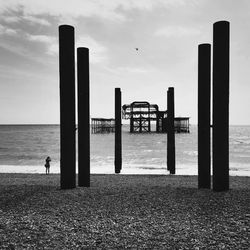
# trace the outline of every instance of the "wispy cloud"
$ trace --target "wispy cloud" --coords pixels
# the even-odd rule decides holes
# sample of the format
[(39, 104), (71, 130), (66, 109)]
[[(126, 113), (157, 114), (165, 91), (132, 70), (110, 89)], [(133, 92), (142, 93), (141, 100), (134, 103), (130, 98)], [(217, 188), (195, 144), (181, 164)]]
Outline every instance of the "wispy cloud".
[(45, 44), (47, 48), (47, 54), (52, 55), (57, 55), (58, 53), (58, 38), (52, 36), (42, 35), (35, 35), (27, 34), (26, 36), (29, 41), (39, 42)]
[(23, 18), (23, 19), (32, 23), (33, 24), (38, 24), (46, 26), (50, 26), (50, 23), (46, 20), (43, 18), (36, 17), (31, 15), (27, 15), (21, 18)]
[(100, 63), (108, 60), (107, 53), (107, 48), (103, 45), (92, 38), (93, 37), (87, 36), (81, 36), (77, 38), (76, 43), (76, 47), (85, 47), (89, 48), (90, 60), (91, 63)]
[[(116, 2), (117, 1), (113, 1), (120, 5), (120, 7), (121, 7), (128, 10), (129, 9), (136, 9), (147, 10), (151, 10), (155, 7), (159, 7), (159, 6), (167, 8), (170, 7), (177, 7), (182, 6), (187, 4), (187, 1), (183, 0), (130, 0), (124, 1), (123, 0)], [(198, 0), (189, 0), (189, 4), (192, 3)]]
[(179, 37), (188, 36), (199, 35), (201, 33), (199, 29), (191, 28), (191, 27), (173, 26), (170, 26), (166, 27), (159, 29), (155, 32), (155, 36), (173, 37)]
[(2, 19), (7, 23), (16, 23), (20, 21), (22, 19), (20, 17), (11, 15), (9, 13), (9, 16), (2, 16)]
[[(122, 15), (116, 12), (116, 8), (120, 5), (121, 0), (115, 1), (112, 0), (108, 1), (102, 1), (98, 0), (94, 1), (90, 0), (72, 0), (69, 4), (69, 1), (65, 0), (35, 0), (12, 0), (8, 1), (0, 0), (0, 13), (4, 13), (12, 11), (22, 11), (27, 17), (46, 14), (54, 17), (58, 17), (61, 19), (65, 19), (83, 17), (97, 16), (102, 17), (106, 19), (120, 20), (123, 18)], [(39, 21), (34, 19), (33, 19), (33, 21)]]
[(33, 55), (30, 55), (30, 52), (23, 46), (18, 44), (8, 43), (4, 41), (0, 41), (0, 47), (1, 47), (6, 50), (10, 52), (18, 55), (24, 57), (33, 58)]
[(32, 35), (28, 34), (27, 36), (28, 40), (32, 41), (36, 41), (45, 43), (49, 43), (54, 42), (55, 38), (50, 36), (44, 35)]
[(51, 24), (45, 19), (40, 17), (29, 15), (18, 16), (14, 16), (14, 13), (8, 13), (7, 16), (3, 16), (2, 19), (7, 23), (17, 23), (23, 20), (29, 22), (30, 25), (34, 24), (34, 25), (38, 24), (46, 26), (50, 26)]
[(56, 16), (62, 18), (70, 18), (86, 17), (95, 16), (107, 19), (123, 21), (122, 20), (126, 19), (124, 15), (121, 10), (139, 9), (144, 10), (151, 10), (155, 7), (160, 6), (168, 8), (169, 7), (181, 6), (192, 3), (198, 1), (196, 0), (148, 0), (106, 0), (108, 1), (100, 0), (72, 0), (69, 4), (69, 0), (35, 0), (10, 0), (8, 1), (4, 0), (0, 0), (0, 13), (4, 13), (10, 10), (15, 11), (22, 10), (26, 16), (30, 18), (34, 22), (40, 22), (41, 24), (48, 25), (43, 19), (38, 20), (33, 17), (37, 15), (47, 14), (52, 16)]
[[(89, 36), (80, 36), (76, 38), (75, 48), (76, 47), (85, 47), (89, 48), (90, 58), (90, 62), (95, 64), (96, 63), (100, 63), (108, 60), (107, 53), (107, 49), (105, 46), (98, 42), (96, 40)], [(36, 35), (26, 34), (26, 36), (27, 40), (44, 44), (46, 47), (46, 53), (50, 55), (58, 55), (59, 49), (58, 38), (53, 36), (43, 35)]]
[(16, 35), (17, 34), (16, 30), (6, 27), (0, 24), (0, 35), (4, 35), (2, 34), (7, 35)]

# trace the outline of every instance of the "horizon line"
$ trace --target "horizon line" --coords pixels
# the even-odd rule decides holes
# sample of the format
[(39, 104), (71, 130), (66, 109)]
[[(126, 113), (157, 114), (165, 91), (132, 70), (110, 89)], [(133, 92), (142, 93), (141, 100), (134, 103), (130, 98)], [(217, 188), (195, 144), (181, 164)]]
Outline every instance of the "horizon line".
[[(0, 123), (0, 126), (21, 126), (28, 125), (26, 126), (31, 125), (29, 126), (35, 125), (33, 126), (38, 125), (36, 126), (42, 125), (47, 126), (45, 125), (56, 126), (60, 126), (60, 123)], [(250, 126), (250, 124), (229, 124), (229, 126)], [(194, 125), (197, 126), (199, 125), (196, 123), (189, 123), (190, 126)], [(123, 124), (128, 124), (129, 126), (129, 123), (125, 123)], [(78, 125), (78, 123), (74, 124), (77, 125)]]

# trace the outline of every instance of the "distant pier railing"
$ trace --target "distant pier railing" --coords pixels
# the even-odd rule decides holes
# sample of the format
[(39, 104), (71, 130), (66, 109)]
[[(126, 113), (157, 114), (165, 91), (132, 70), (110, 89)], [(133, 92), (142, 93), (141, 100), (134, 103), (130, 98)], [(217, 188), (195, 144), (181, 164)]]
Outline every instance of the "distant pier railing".
[(97, 133), (108, 133), (115, 132), (115, 119), (111, 118), (110, 119), (102, 118), (91, 118), (91, 132), (92, 134)]
[(190, 132), (189, 127), (189, 117), (176, 117), (174, 118), (174, 122), (175, 132), (178, 133), (188, 133)]

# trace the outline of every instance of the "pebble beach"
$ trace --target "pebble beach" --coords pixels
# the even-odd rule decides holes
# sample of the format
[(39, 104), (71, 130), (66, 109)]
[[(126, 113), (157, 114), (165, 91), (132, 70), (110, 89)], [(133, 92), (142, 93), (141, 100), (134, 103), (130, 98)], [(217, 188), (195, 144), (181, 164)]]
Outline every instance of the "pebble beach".
[(60, 189), (60, 175), (0, 173), (0, 249), (249, 249), (250, 209), (250, 177), (230, 177), (230, 190), (226, 192), (216, 192), (209, 190), (197, 188), (197, 176), (147, 175), (103, 175), (97, 174), (91, 175), (91, 188)]

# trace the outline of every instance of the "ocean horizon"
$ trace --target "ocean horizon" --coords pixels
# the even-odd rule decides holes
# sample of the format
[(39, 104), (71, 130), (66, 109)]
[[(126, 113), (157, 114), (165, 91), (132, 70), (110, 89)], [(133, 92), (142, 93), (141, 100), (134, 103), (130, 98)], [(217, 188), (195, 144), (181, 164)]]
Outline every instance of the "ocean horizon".
[[(0, 172), (15, 173), (45, 173), (45, 159), (48, 155), (52, 158), (51, 165), (51, 173), (60, 173), (60, 126), (56, 124), (2, 124), (0, 128)], [(167, 134), (155, 133), (133, 134), (129, 133), (129, 125), (125, 124), (122, 127), (122, 151), (123, 155), (122, 162), (123, 162), (121, 174), (169, 174), (166, 164), (167, 152)], [(230, 175), (236, 176), (250, 176), (250, 125), (231, 125), (229, 131), (229, 137)], [(198, 175), (197, 159), (198, 155), (197, 148), (197, 125), (190, 125), (190, 133), (180, 134), (176, 134), (176, 175)], [(91, 174), (110, 174), (114, 173), (114, 133), (106, 134), (90, 134), (91, 152)]]

